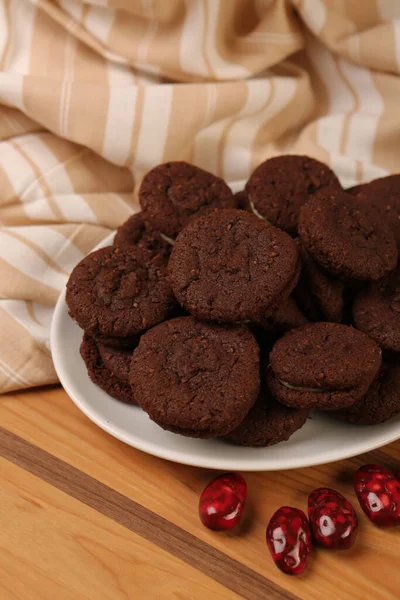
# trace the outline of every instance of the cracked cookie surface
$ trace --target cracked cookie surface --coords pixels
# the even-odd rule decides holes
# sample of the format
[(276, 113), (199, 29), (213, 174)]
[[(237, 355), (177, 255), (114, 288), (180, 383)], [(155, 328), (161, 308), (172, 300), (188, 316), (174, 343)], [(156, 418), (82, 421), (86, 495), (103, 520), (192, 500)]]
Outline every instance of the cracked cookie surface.
[(260, 321), (269, 316), (281, 301), (288, 297), (296, 283), (300, 267), (298, 253), (290, 236), (249, 213), (232, 209), (216, 211), (189, 224), (178, 237), (171, 255), (168, 266), (172, 288), (179, 303), (198, 319), (230, 322), (247, 321)]
[(256, 211), (272, 224), (292, 234), (296, 233), (300, 208), (315, 194), (327, 188), (342, 189), (338, 179), (331, 169), (326, 165), (310, 157), (298, 155), (287, 155), (272, 158), (264, 162), (254, 171), (247, 184), (245, 190), (249, 200), (253, 205)]
[(100, 342), (116, 345), (134, 345), (135, 336), (167, 318), (177, 305), (166, 276), (166, 258), (160, 255), (153, 255), (144, 249), (136, 247), (123, 248), (115, 247), (106, 247), (93, 252), (86, 257), (74, 268), (68, 281), (66, 299), (71, 317), (76, 320), (79, 326)]
[(237, 427), (244, 418), (256, 400), (260, 384), (259, 349), (256, 341), (245, 326), (208, 324), (197, 321), (191, 317), (180, 317), (160, 324), (142, 336), (139, 345), (134, 353), (131, 366), (130, 380), (136, 401), (160, 427), (189, 435), (193, 432), (200, 437), (213, 437), (225, 434)]
[(377, 208), (359, 201), (351, 195), (344, 192), (329, 192), (329, 193), (315, 197), (302, 207), (299, 218), (299, 234), (301, 242), (317, 263), (329, 272), (345, 280), (378, 280), (395, 268), (397, 261), (397, 245), (389, 225)]
[(145, 221), (154, 229), (172, 238), (176, 236), (191, 220), (202, 216), (214, 208), (233, 208), (237, 206), (237, 201), (229, 187), (222, 179), (193, 165), (180, 161), (158, 165), (146, 174), (141, 184), (139, 192), (139, 199)]

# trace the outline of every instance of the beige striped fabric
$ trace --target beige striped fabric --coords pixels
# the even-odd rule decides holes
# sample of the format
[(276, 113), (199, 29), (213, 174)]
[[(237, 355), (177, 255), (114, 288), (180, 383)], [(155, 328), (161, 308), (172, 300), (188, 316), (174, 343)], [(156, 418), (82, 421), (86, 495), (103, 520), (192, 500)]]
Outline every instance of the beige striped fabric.
[(185, 159), (225, 178), (230, 184), (245, 181), (260, 161), (280, 153), (309, 154), (330, 164), (346, 187), (400, 170), (400, 1), (394, 0), (94, 0), (84, 3), (79, 0), (0, 0), (0, 392), (57, 382), (50, 355), (49, 330), (53, 308), (72, 268), (89, 250), (138, 208), (135, 192), (143, 174), (154, 165), (166, 160)]

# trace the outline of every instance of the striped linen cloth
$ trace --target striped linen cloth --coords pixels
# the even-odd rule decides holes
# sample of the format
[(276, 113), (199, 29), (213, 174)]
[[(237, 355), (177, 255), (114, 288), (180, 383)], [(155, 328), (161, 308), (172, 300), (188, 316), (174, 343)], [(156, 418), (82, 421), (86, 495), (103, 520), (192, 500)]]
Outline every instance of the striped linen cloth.
[(400, 0), (95, 0), (85, 3), (75, 0), (0, 0), (0, 392), (57, 382), (49, 348), (49, 330), (53, 307), (74, 265), (99, 241), (138, 208), (136, 189), (144, 172), (159, 162), (176, 159), (188, 160), (221, 176), (231, 183), (247, 179), (255, 166), (268, 157), (283, 153), (310, 154), (333, 167), (345, 187), (400, 170)]

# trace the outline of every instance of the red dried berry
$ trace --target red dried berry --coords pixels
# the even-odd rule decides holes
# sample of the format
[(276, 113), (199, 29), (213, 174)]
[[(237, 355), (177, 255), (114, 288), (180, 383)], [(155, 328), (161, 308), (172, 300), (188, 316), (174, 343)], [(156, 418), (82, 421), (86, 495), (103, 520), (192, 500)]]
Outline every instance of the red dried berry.
[(292, 575), (298, 575), (303, 573), (310, 559), (312, 547), (311, 533), (308, 520), (304, 512), (298, 509), (290, 507), (281, 507), (273, 515), (268, 525), (266, 533), (266, 540), (273, 559), (278, 567), (285, 573)]
[(318, 488), (309, 495), (308, 502), (308, 513), (310, 525), (314, 540), (319, 544), (327, 548), (334, 549), (349, 549), (353, 544), (357, 535), (358, 525), (358, 520), (354, 509), (350, 502), (340, 493), (330, 488)]
[(367, 517), (375, 524), (385, 527), (400, 524), (400, 482), (389, 469), (373, 464), (369, 464), (359, 468), (354, 477), (354, 487), (360, 504)]
[(200, 496), (199, 509), (200, 519), (205, 526), (210, 529), (219, 531), (233, 529), (239, 522), (243, 513), (247, 492), (247, 486), (245, 481), (241, 475), (234, 473), (227, 473), (216, 478), (208, 484)]

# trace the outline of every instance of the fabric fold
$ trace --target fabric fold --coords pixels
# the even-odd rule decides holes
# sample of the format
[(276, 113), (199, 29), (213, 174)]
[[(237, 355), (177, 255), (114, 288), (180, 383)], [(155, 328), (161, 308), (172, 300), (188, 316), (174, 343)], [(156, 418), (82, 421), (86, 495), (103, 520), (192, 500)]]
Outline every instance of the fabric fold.
[(222, 177), (231, 185), (246, 181), (256, 166), (269, 157), (285, 153), (309, 154), (333, 167), (344, 188), (397, 171), (400, 163), (398, 100), (400, 92), (400, 9), (394, 1), (339, 2), (330, 0), (109, 0), (86, 2), (78, 0), (0, 0), (0, 393), (57, 382), (48, 346), (52, 310), (73, 266), (131, 214), (139, 210), (137, 190), (144, 173), (157, 164), (169, 160), (187, 160)]

